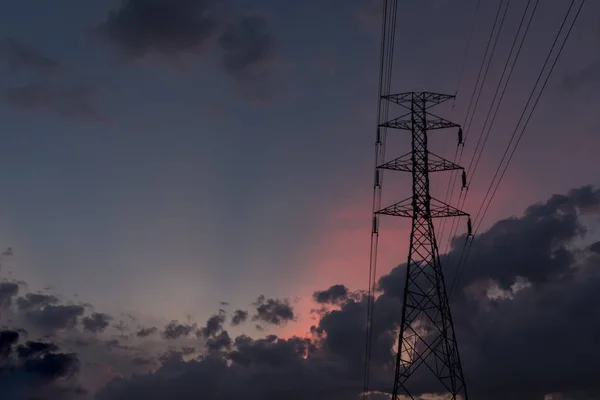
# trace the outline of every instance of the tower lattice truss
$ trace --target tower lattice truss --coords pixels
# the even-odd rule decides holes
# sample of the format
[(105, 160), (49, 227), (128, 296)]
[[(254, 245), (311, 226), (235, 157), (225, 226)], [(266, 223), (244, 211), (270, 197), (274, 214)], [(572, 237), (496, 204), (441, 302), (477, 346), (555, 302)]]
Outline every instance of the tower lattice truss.
[(429, 172), (462, 170), (464, 183), (464, 170), (459, 166), (428, 151), (428, 133), (433, 130), (458, 127), (460, 144), (462, 133), (460, 126), (430, 113), (431, 108), (453, 98), (455, 96), (425, 92), (411, 92), (384, 96), (384, 99), (404, 109), (405, 113), (399, 117), (383, 123), (379, 127), (411, 131), (412, 137), (412, 152), (379, 165), (378, 169), (408, 172), (412, 174), (412, 197), (377, 211), (375, 216), (386, 215), (412, 218), (412, 227), (403, 301), (401, 325), (393, 391), (393, 399), (416, 399), (422, 393), (439, 393), (450, 399), (467, 399), (466, 387), (456, 339), (434, 231), (433, 218), (469, 216), (463, 212), (430, 196)]

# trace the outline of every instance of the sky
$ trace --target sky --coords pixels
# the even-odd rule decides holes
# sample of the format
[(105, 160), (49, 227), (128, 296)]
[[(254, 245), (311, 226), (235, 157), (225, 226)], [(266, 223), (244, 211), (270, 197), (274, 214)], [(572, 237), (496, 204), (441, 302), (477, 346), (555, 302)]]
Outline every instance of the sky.
[[(2, 258), (0, 274), (5, 292), (0, 291), (0, 326), (15, 333), (18, 328), (54, 340), (62, 350), (76, 353), (78, 362), (68, 358), (79, 379), (69, 396), (97, 396), (101, 399), (152, 398), (152, 377), (178, 368), (208, 379), (203, 369), (215, 369), (243, 380), (267, 370), (231, 370), (213, 353), (233, 355), (234, 365), (264, 352), (286, 352), (290, 372), (300, 369), (328, 390), (339, 390), (328, 378), (311, 375), (323, 367), (324, 348), (336, 354), (356, 335), (365, 299), (359, 291), (367, 288), (379, 58), (380, 0), (274, 1), (160, 0), (46, 1), (4, 1), (0, 18), (0, 113), (2, 145), (0, 149), (0, 245), (13, 253)], [(481, 227), (482, 246), (463, 289), (481, 280), (513, 292), (492, 313), (487, 303), (474, 311), (471, 297), (456, 306), (465, 321), (479, 321), (483, 327), (473, 334), (465, 325), (466, 371), (490, 384), (473, 384), (479, 394), (512, 384), (514, 398), (599, 389), (584, 379), (592, 364), (581, 365), (580, 376), (532, 394), (510, 380), (491, 379), (503, 363), (501, 351), (517, 345), (513, 336), (558, 327), (559, 313), (537, 326), (527, 325), (532, 311), (555, 293), (579, 290), (585, 276), (597, 277), (598, 215), (594, 207), (598, 195), (597, 150), (600, 146), (597, 87), (600, 81), (600, 3), (587, 2)], [(481, 0), (469, 51), (465, 52), (477, 1), (429, 0), (399, 4), (392, 91), (424, 90), (457, 94), (456, 100), (439, 109), (439, 115), (463, 125), (499, 0)], [(463, 208), (476, 213), (570, 1), (552, 0), (540, 4)], [(511, 2), (474, 119), (469, 125), (462, 164), (468, 166), (526, 1)], [(382, 306), (397, 311), (398, 293), (392, 293), (407, 255), (410, 221), (385, 219), (382, 226), (378, 268), (382, 284), (397, 279), (382, 295)], [(521, 234), (518, 223), (543, 237), (533, 204), (562, 222), (547, 227), (548, 240), (533, 241), (529, 247), (507, 237), (508, 245), (526, 261), (508, 260), (506, 276), (495, 260), (494, 238)], [(385, 205), (409, 196), (410, 177), (386, 175)], [(453, 159), (456, 131), (432, 133), (432, 151)], [(409, 139), (405, 132), (392, 132), (388, 156), (408, 152)], [(390, 337), (400, 313), (387, 322), (379, 367), (387, 369)], [(485, 359), (476, 353), (487, 334), (493, 340), (510, 337)], [(345, 390), (353, 387), (353, 375), (336, 363), (331, 374)], [(558, 265), (533, 249), (552, 253), (563, 244), (573, 255)], [(513, 310), (522, 311), (501, 335), (488, 312), (505, 318)], [(432, 195), (443, 200), (449, 177), (434, 177)], [(337, 287), (340, 298), (319, 302), (313, 293)], [(356, 330), (335, 344), (335, 330), (347, 323)], [(576, 266), (579, 272), (569, 283), (554, 273)], [(555, 375), (527, 375), (523, 379), (533, 387)], [(44, 313), (68, 312), (70, 316), (53, 325)], [(511, 289), (517, 276), (525, 277), (531, 286), (522, 290)], [(586, 326), (598, 333), (597, 314), (591, 310)], [(586, 297), (582, 294), (571, 303), (556, 305), (566, 313)], [(252, 386), (248, 393), (268, 399), (266, 389)], [(128, 380), (130, 374), (151, 368), (149, 376)], [(568, 223), (588, 226), (585, 235)], [(181, 349), (205, 346), (203, 351), (187, 352)], [(569, 206), (551, 201), (562, 195)], [(465, 233), (466, 221), (461, 220), (458, 233)], [(440, 249), (456, 252), (442, 241)], [(109, 383), (117, 375), (125, 381)]]

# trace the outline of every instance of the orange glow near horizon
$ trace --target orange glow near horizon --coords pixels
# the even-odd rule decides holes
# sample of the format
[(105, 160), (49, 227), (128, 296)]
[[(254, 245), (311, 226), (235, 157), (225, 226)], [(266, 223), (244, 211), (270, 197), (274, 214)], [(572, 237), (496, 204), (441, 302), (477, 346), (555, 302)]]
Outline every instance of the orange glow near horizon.
[[(330, 215), (325, 222), (321, 238), (316, 246), (309, 251), (310, 268), (306, 272), (311, 275), (310, 284), (297, 288), (298, 297), (294, 304), (297, 320), (289, 323), (278, 332), (282, 338), (294, 336), (305, 337), (310, 336), (310, 326), (318, 324), (318, 316), (310, 312), (318, 306), (312, 299), (312, 294), (318, 290), (324, 290), (335, 284), (344, 284), (351, 291), (368, 289), (368, 280), (370, 245), (370, 233), (371, 225), (369, 200), (362, 199), (351, 204), (333, 209)], [(411, 223), (409, 218), (381, 218), (377, 265), (377, 279), (388, 273), (398, 265), (405, 263), (408, 252)], [(523, 197), (525, 191), (520, 181), (503, 181), (502, 190), (498, 192), (482, 226), (480, 233), (484, 231), (497, 219), (522, 214), (523, 205), (515, 204), (514, 199)], [(473, 187), (468, 195), (465, 205), (472, 214), (476, 213), (487, 188)], [(457, 235), (466, 232), (466, 219), (457, 220)], [(439, 244), (440, 254), (446, 250), (446, 240)], [(448, 237), (451, 224), (446, 226), (444, 237)], [(435, 224), (439, 234), (439, 220)], [(456, 193), (453, 204), (459, 199)]]

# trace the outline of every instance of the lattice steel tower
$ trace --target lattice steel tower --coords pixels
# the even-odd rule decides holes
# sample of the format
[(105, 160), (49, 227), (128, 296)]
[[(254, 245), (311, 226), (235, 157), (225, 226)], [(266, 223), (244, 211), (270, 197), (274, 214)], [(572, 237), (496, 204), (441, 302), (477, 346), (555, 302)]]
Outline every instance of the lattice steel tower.
[[(393, 400), (405, 395), (411, 399), (425, 392), (433, 392), (449, 395), (451, 399), (467, 399), (466, 388), (445, 285), (433, 225), (433, 218), (464, 216), (468, 214), (429, 196), (429, 172), (462, 170), (463, 186), (466, 180), (464, 170), (459, 166), (428, 151), (428, 135), (430, 131), (447, 128), (458, 128), (459, 145), (462, 141), (462, 131), (458, 125), (430, 113), (431, 108), (455, 97), (448, 95), (425, 92), (409, 92), (382, 96), (382, 100), (400, 106), (406, 112), (399, 117), (380, 124), (380, 128), (390, 128), (410, 131), (412, 135), (412, 151), (404, 155), (377, 166), (377, 177), (382, 169), (412, 173), (413, 196), (377, 211), (375, 215), (387, 215), (412, 218), (412, 227), (403, 301), (402, 318), (393, 392)], [(378, 229), (375, 222), (374, 230)]]

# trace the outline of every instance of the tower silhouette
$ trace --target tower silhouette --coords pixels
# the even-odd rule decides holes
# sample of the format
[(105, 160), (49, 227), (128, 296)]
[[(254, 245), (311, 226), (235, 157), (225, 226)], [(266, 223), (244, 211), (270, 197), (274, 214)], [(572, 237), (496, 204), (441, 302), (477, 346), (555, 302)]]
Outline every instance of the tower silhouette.
[[(458, 128), (459, 145), (462, 141), (462, 131), (458, 125), (428, 112), (433, 107), (455, 97), (449, 95), (426, 92), (409, 92), (382, 96), (382, 100), (389, 102), (391, 106), (399, 106), (405, 111), (400, 117), (381, 123), (379, 127), (411, 131), (412, 137), (412, 151), (404, 155), (377, 166), (376, 182), (381, 169), (412, 173), (412, 196), (397, 203), (376, 211), (376, 216), (385, 215), (412, 218), (412, 224), (408, 260), (406, 266), (406, 279), (403, 298), (402, 315), (392, 400), (405, 396), (411, 399), (423, 393), (449, 394), (451, 399), (467, 399), (466, 385), (461, 364), (434, 230), (433, 219), (445, 217), (469, 216), (463, 212), (430, 196), (429, 172), (462, 170), (463, 187), (466, 181), (464, 168), (428, 151), (428, 135), (430, 131), (448, 128)], [(471, 224), (469, 219), (468, 228), (471, 235)]]

